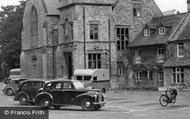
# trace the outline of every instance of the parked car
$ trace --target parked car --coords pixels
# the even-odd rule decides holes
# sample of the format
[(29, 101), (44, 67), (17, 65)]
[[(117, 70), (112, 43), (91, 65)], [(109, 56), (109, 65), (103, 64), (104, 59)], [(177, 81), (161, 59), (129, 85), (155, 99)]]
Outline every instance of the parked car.
[(16, 93), (16, 89), (17, 91), (21, 83), (22, 82), (28, 79), (26, 78), (11, 78), (8, 82), (8, 78), (7, 81), (7, 83), (5, 84), (7, 84), (3, 90), (2, 90), (4, 94), (9, 95), (7, 96), (12, 96)]
[(27, 80), (22, 83), (19, 88), (15, 95), (14, 100), (15, 101), (20, 101), (18, 102), (22, 105), (25, 105), (29, 103), (34, 103), (34, 98), (36, 95), (39, 89), (43, 87), (45, 83), (45, 80), (35, 79), (29, 79), (31, 80)]
[(14, 68), (16, 69), (11, 69), (9, 72), (9, 78), (16, 78), (14, 77), (18, 78), (21, 78), (21, 69), (19, 68)]
[(3, 80), (4, 84), (8, 85), (10, 82), (11, 78), (6, 78)]
[(41, 108), (46, 109), (53, 107), (56, 109), (60, 108), (61, 106), (68, 105), (73, 105), (82, 106), (82, 109), (85, 110), (98, 110), (103, 106), (106, 104), (105, 98), (103, 93), (99, 90), (95, 89), (90, 89), (84, 88), (83, 84), (79, 81), (75, 80), (64, 80), (58, 79), (60, 80), (53, 80), (45, 84), (45, 85), (41, 91), (37, 94), (35, 98), (35, 102), (36, 104), (41, 106)]

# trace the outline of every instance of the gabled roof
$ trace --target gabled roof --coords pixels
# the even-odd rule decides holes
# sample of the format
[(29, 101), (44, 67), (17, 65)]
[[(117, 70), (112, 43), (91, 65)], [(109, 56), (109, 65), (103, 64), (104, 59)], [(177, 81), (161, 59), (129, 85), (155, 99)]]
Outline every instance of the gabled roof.
[(185, 26), (180, 32), (177, 38), (170, 40), (171, 41), (177, 41), (186, 40), (190, 40), (190, 19), (186, 25), (185, 23)]
[(179, 67), (186, 66), (190, 67), (190, 57), (179, 57), (181, 58), (175, 57), (171, 57), (165, 62), (164, 67)]
[(42, 0), (42, 2), (44, 5), (45, 10), (48, 16), (49, 15), (60, 15), (58, 8), (60, 3), (59, 0)]
[[(182, 13), (184, 14), (177, 14), (169, 16), (156, 17), (151, 20), (149, 24), (148, 22), (148, 26), (150, 26), (154, 28), (157, 28), (157, 30), (152, 30), (151, 35), (149, 36), (144, 36), (144, 31), (142, 30), (140, 34), (129, 44), (129, 47), (134, 47), (147, 46), (163, 44), (166, 44), (170, 38), (174, 35), (178, 28), (186, 17), (187, 15), (187, 13)], [(165, 26), (167, 26), (166, 29), (166, 33), (163, 35), (159, 35), (158, 26), (160, 26), (160, 23)]]

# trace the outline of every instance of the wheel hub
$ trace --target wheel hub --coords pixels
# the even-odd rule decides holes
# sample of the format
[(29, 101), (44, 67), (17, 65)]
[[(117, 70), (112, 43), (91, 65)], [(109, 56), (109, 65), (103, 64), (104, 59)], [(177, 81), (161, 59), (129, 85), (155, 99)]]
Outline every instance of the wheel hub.
[(27, 100), (24, 98), (22, 98), (22, 102), (25, 102)]
[(48, 106), (49, 105), (49, 101), (45, 100), (47, 101), (44, 101), (44, 106)]
[(90, 107), (91, 103), (89, 102), (85, 102), (85, 107)]

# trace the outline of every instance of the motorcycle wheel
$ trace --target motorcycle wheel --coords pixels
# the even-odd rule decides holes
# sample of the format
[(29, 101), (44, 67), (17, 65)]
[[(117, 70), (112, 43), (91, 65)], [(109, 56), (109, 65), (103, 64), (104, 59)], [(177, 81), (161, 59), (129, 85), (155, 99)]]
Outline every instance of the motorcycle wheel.
[(161, 106), (166, 107), (168, 105), (168, 101), (166, 100), (168, 100), (166, 95), (164, 94), (160, 96), (159, 101), (161, 105)]
[(172, 103), (175, 103), (176, 101), (176, 97), (172, 99)]

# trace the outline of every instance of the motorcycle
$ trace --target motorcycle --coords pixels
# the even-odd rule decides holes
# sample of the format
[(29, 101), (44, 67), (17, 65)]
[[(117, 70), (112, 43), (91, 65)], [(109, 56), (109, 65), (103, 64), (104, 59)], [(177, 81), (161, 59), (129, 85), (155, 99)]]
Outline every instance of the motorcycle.
[(166, 90), (165, 93), (166, 94), (162, 94), (159, 99), (159, 101), (161, 105), (161, 106), (165, 107), (170, 103), (175, 103), (176, 101), (177, 93), (177, 89), (173, 88), (170, 88)]

